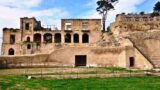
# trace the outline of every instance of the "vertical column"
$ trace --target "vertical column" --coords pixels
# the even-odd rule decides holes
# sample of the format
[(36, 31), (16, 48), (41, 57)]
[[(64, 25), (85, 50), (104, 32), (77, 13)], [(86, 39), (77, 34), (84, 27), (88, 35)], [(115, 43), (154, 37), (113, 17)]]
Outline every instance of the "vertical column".
[(61, 34), (61, 43), (64, 44), (65, 42), (65, 33), (63, 31)]
[(44, 36), (42, 33), (41, 38), (41, 45), (40, 45), (43, 49), (44, 43), (43, 45), (44, 39), (43, 35)]
[(54, 38), (55, 40), (54, 35), (55, 34), (52, 34), (52, 43), (56, 43), (55, 42)]
[(79, 43), (82, 44), (82, 34), (83, 33), (79, 34)]
[(41, 35), (41, 43), (45, 42), (44, 41), (44, 37), (43, 36), (45, 35)]
[(74, 44), (74, 34), (72, 32), (71, 37), (71, 44)]

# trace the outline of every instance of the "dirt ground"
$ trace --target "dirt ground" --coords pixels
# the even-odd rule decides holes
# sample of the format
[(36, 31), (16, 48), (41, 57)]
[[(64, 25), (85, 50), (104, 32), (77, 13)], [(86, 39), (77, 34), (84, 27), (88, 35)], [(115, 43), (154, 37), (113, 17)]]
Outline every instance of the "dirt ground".
[(102, 78), (109, 77), (117, 77), (134, 76), (145, 76), (144, 72), (140, 71), (133, 71), (121, 68), (105, 68), (107, 67), (99, 68), (98, 67), (96, 68), (81, 67), (75, 68), (62, 67), (59, 67), (55, 68), (25, 68), (9, 69), (0, 69), (0, 75), (22, 75), (31, 76), (35, 78), (53, 78), (57, 79), (70, 78), (83, 78), (98, 77)]
[(64, 74), (71, 73), (104, 73), (105, 72), (106, 73), (111, 71), (101, 68), (21, 68), (19, 69), (0, 69), (0, 75), (13, 74), (46, 74), (53, 73), (51, 74), (56, 73)]

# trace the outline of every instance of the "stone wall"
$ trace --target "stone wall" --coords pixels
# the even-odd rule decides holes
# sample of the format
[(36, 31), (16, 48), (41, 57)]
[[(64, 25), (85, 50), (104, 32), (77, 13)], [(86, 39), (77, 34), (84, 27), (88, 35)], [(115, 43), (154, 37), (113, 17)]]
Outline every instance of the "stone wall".
[[(108, 47), (82, 46), (64, 46), (53, 51), (49, 54), (43, 54), (19, 56), (1, 56), (0, 59), (0, 67), (2, 68), (6, 68), (25, 67), (54, 67), (58, 66), (62, 67), (63, 66), (74, 67), (75, 65), (75, 56), (78, 55), (86, 55), (87, 59), (87, 63), (86, 63), (88, 67), (107, 67), (111, 66), (116, 67), (133, 68), (138, 69), (151, 69), (152, 67), (152, 66), (141, 53), (137, 51), (134, 47), (130, 46)], [(135, 59), (135, 65), (134, 67), (130, 67), (129, 63), (129, 59), (130, 57), (134, 57)]]
[(158, 30), (154, 30), (156, 31), (141, 32), (137, 32), (130, 34), (130, 37), (129, 37), (133, 42), (136, 47), (148, 58), (149, 58), (149, 60), (153, 63), (154, 67), (158, 67), (156, 68), (160, 67), (160, 35), (159, 37), (160, 31)]
[(118, 14), (116, 17), (115, 22), (112, 23), (110, 27), (111, 31), (114, 32), (118, 26), (119, 27), (120, 27), (122, 31), (120, 32), (128, 32), (132, 31), (130, 32), (137, 31), (147, 31), (153, 29), (160, 29), (160, 25), (159, 20), (160, 22), (160, 16), (151, 16), (151, 14), (142, 14), (144, 15), (138, 14)]
[(118, 56), (122, 49), (116, 48), (104, 48), (88, 47), (66, 47), (68, 48), (64, 48), (56, 51), (51, 54), (50, 55), (48, 59), (48, 61), (54, 61), (58, 62), (58, 65), (75, 66), (75, 56), (78, 55), (86, 55), (87, 57), (87, 66), (117, 66), (117, 60)]
[[(67, 30), (76, 30), (74, 31), (79, 30), (92, 30), (90, 31), (95, 30), (101, 31), (101, 19), (62, 19), (61, 22), (61, 29), (62, 31)], [(69, 26), (69, 28), (67, 28), (66, 24), (70, 25)]]
[(26, 56), (28, 55), (24, 56), (1, 56), (0, 59), (0, 68), (16, 68), (21, 67), (19, 68), (28, 67), (38, 67), (45, 66), (45, 63), (43, 62), (46, 62), (48, 55), (46, 54), (40, 54), (38, 55), (32, 55)]
[[(2, 50), (2, 55), (8, 55), (9, 49), (11, 49), (11, 48), (15, 50), (15, 55), (20, 55), (21, 53), (21, 31), (18, 29), (8, 28), (4, 28), (3, 31), (3, 35)], [(15, 41), (12, 45), (10, 42), (10, 35), (15, 35)]]

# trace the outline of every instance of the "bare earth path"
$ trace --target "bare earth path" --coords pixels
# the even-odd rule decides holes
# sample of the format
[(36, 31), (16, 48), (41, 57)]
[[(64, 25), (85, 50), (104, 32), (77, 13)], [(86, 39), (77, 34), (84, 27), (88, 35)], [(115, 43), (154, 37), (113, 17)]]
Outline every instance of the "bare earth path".
[(101, 68), (82, 68), (78, 67), (80, 68), (74, 68), (63, 67), (59, 68), (29, 68), (13, 69), (0, 69), (0, 75), (24, 75), (29, 76), (33, 78), (53, 78), (57, 79), (72, 78), (91, 78), (98, 77), (102, 78), (111, 77), (120, 77), (137, 76), (145, 76), (146, 74), (144, 72), (140, 71), (133, 71), (120, 68), (105, 68), (107, 67)]

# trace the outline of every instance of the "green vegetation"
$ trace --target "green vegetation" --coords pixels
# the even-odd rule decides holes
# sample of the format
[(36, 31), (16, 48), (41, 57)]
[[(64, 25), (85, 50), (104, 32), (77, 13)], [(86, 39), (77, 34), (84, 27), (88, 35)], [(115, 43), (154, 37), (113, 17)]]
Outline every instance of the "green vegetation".
[(158, 1), (155, 5), (153, 9), (153, 13), (151, 13), (151, 15), (152, 17), (157, 16), (159, 16), (160, 14), (160, 1)]
[(0, 90), (160, 90), (160, 78), (158, 77), (138, 77), (114, 78), (110, 78), (102, 79), (98, 78), (80, 79), (62, 79), (58, 80), (54, 79), (38, 79), (26, 80), (28, 79), (24, 76), (16, 75), (4, 75), (6, 76), (1, 75), (0, 78)]
[(143, 10), (141, 13), (140, 11), (140, 15), (144, 15), (145, 13)]
[(102, 67), (102, 68), (111, 73), (116, 73), (114, 72), (119, 73), (130, 73), (130, 72), (134, 73), (145, 72), (142, 70), (130, 70), (125, 68), (117, 67)]
[(159, 1), (155, 4), (154, 8), (154, 12), (157, 12), (159, 15), (160, 11), (160, 2)]

